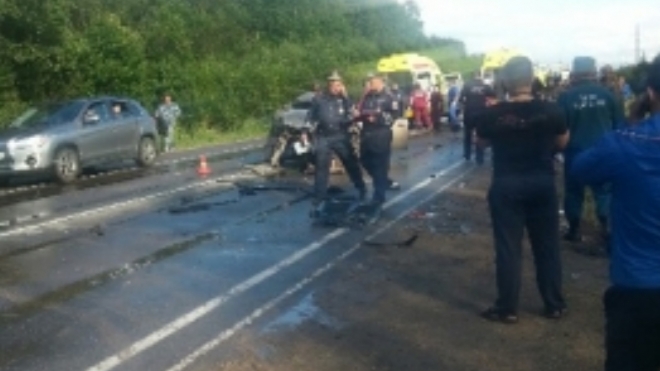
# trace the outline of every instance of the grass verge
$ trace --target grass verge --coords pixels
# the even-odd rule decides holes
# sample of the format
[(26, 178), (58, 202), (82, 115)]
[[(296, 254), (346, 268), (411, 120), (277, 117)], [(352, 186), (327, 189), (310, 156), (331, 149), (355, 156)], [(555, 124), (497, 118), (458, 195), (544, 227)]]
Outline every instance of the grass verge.
[(177, 147), (180, 149), (188, 149), (205, 146), (225, 144), (245, 140), (261, 138), (265, 137), (270, 130), (270, 126), (267, 120), (250, 119), (235, 129), (231, 130), (222, 130), (205, 124), (190, 128), (183, 128), (177, 132)]

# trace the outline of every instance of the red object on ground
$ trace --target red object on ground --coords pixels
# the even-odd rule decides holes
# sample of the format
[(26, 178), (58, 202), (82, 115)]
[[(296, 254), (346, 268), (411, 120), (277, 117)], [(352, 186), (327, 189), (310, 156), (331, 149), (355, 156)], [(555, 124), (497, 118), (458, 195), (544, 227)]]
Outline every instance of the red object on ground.
[(200, 161), (199, 165), (197, 169), (197, 172), (199, 176), (208, 176), (211, 172), (211, 170), (204, 155), (200, 155)]

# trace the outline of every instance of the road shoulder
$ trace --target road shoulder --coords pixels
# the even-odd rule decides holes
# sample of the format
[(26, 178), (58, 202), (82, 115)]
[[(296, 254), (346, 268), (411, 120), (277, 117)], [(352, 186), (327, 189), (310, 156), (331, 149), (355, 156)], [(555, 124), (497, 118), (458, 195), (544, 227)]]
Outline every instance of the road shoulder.
[(314, 290), (297, 299), (283, 315), (243, 333), (232, 341), (230, 355), (212, 369), (229, 371), (260, 370), (278, 371), (291, 370), (465, 370), (513, 371), (534, 370), (595, 370), (603, 368), (603, 319), (601, 297), (607, 283), (607, 262), (604, 258), (580, 255), (566, 245), (563, 250), (564, 280), (571, 314), (562, 321), (550, 321), (540, 317), (541, 302), (535, 287), (531, 251), (526, 246), (520, 323), (514, 326), (493, 324), (479, 318), (478, 313), (493, 301), (495, 294), (493, 252), (489, 217), (485, 200), (489, 171), (483, 168), (407, 217), (379, 240), (390, 242), (416, 234), (420, 237), (408, 248), (392, 246), (366, 246), (358, 255), (342, 264)]

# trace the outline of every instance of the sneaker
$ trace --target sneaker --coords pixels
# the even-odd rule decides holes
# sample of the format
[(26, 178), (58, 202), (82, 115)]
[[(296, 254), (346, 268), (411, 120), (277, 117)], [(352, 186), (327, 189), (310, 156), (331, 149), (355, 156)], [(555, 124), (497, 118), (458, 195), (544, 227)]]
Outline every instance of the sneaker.
[(390, 184), (389, 189), (395, 191), (397, 191), (401, 189), (401, 187), (399, 183), (394, 181), (393, 180)]
[(561, 309), (546, 309), (543, 314), (547, 319), (555, 320), (559, 320), (567, 315), (567, 311), (566, 307)]
[(575, 243), (577, 243), (582, 242), (583, 238), (580, 232), (576, 230), (569, 230), (563, 237), (564, 241)]
[(490, 321), (496, 322), (500, 322), (506, 324), (516, 324), (519, 320), (517, 315), (513, 313), (508, 313), (500, 309), (495, 307), (491, 307), (481, 313), (482, 317)]

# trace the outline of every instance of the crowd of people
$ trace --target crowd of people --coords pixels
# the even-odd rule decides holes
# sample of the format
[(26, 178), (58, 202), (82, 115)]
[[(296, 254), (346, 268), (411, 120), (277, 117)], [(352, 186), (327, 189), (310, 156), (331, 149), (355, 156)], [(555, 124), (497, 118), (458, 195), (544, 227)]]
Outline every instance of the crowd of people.
[[(607, 371), (658, 371), (660, 367), (660, 246), (660, 146), (660, 55), (649, 67), (646, 93), (634, 97), (624, 80), (607, 67), (598, 72), (596, 60), (590, 57), (575, 57), (568, 83), (556, 81), (544, 89), (539, 89), (531, 59), (514, 56), (499, 72), (494, 87), (484, 83), (477, 74), (460, 89), (453, 85), (448, 92), (449, 122), (454, 129), (460, 127), (459, 112), (463, 115), (464, 159), (471, 162), (474, 153), (477, 164), (484, 165), (486, 149), (492, 148), (493, 173), (488, 199), (492, 221), (496, 262), (497, 300), (481, 314), (488, 320), (512, 324), (517, 323), (522, 264), (522, 241), (526, 229), (531, 244), (536, 270), (536, 281), (543, 303), (543, 316), (558, 321), (568, 313), (562, 286), (560, 212), (556, 173), (558, 154), (563, 158), (563, 209), (568, 225), (563, 240), (573, 243), (582, 242), (582, 223), (585, 188), (589, 187), (593, 193), (603, 249), (611, 259), (611, 287), (605, 295)], [(377, 218), (393, 183), (389, 176), (393, 121), (405, 116), (405, 110), (412, 110), (413, 122), (429, 127), (435, 118), (430, 103), (442, 106), (417, 86), (405, 100), (395, 84), (388, 89), (383, 76), (369, 75), (363, 95), (357, 102), (352, 102), (338, 72), (329, 75), (327, 90), (318, 90), (308, 117), (313, 131), (303, 133), (303, 141), (314, 140), (315, 189), (314, 208), (327, 197), (330, 165), (333, 154), (342, 162), (361, 200), (370, 206), (371, 218)], [(369, 203), (361, 168), (372, 178), (373, 192)], [(359, 127), (358, 137), (351, 131)]]
[(557, 321), (567, 314), (567, 305), (562, 289), (562, 269), (560, 251), (559, 199), (555, 174), (556, 155), (562, 153), (564, 160), (564, 211), (569, 226), (563, 239), (572, 242), (581, 242), (584, 194), (586, 185), (592, 189), (604, 248), (609, 253), (611, 285), (604, 298), (606, 321), (606, 371), (656, 371), (660, 368), (660, 55), (649, 66), (646, 91), (637, 98), (628, 111), (623, 108), (631, 94), (609, 68), (599, 72), (594, 58), (580, 57), (574, 59), (569, 83), (552, 99), (538, 97), (533, 88), (534, 75), (532, 62), (526, 57), (511, 58), (498, 76), (506, 94), (503, 98), (477, 79), (467, 84), (460, 99), (465, 105), (465, 159), (471, 159), (473, 130), (478, 135), (477, 162), (483, 163), (483, 149), (492, 147), (493, 172), (488, 201), (492, 221), (496, 262), (497, 298), (493, 306), (482, 312), (486, 319), (511, 324), (518, 322), (518, 301), (521, 281), (522, 239), (526, 228), (533, 252), (537, 284), (544, 306), (543, 316)]

